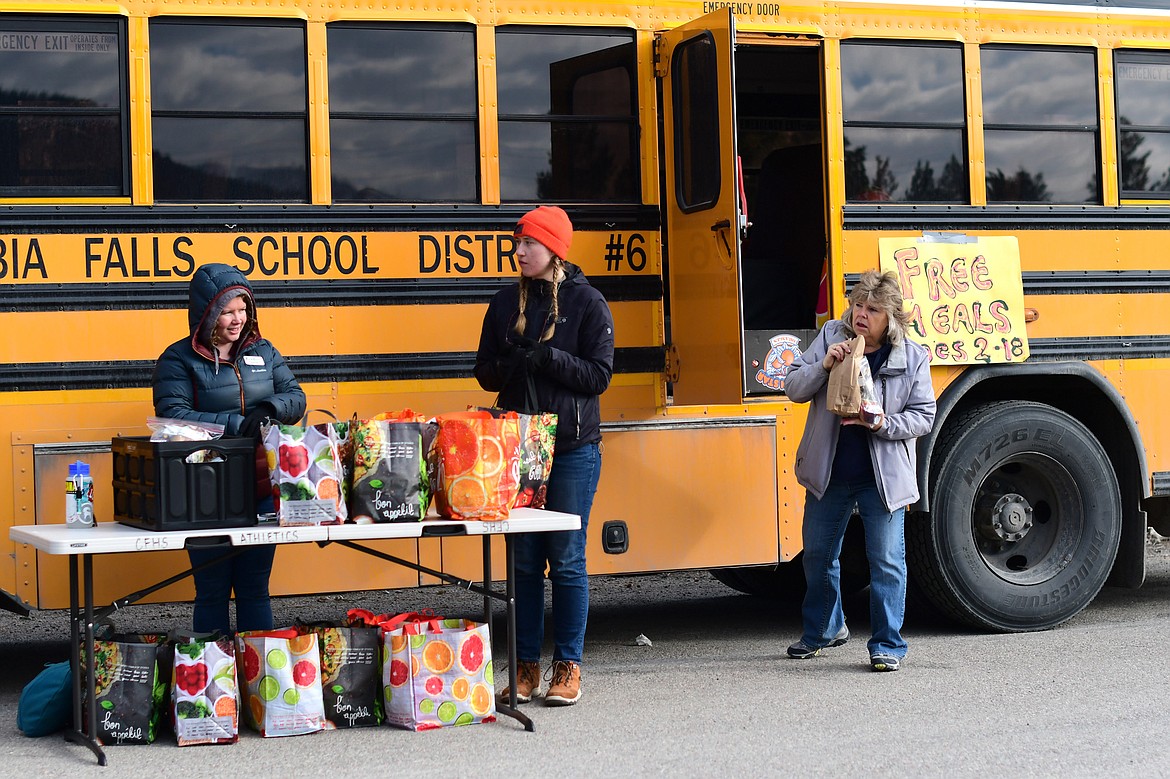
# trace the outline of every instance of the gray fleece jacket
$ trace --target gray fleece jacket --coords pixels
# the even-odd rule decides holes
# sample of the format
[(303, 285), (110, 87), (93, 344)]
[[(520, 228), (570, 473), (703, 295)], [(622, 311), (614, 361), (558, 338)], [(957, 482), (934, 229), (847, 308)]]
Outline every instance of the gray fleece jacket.
[[(885, 413), (883, 427), (867, 436), (879, 493), (890, 512), (919, 500), (915, 439), (929, 432), (935, 418), (936, 402), (930, 376), (927, 350), (918, 344), (905, 339), (893, 347), (888, 358), (874, 379), (876, 393)], [(827, 410), (827, 387), (829, 372), (824, 369), (823, 362), (829, 346), (854, 337), (839, 319), (826, 324), (807, 351), (803, 353), (785, 379), (785, 390), (791, 401), (810, 403), (807, 421), (797, 452), (795, 471), (798, 482), (819, 500), (828, 488), (842, 419)]]

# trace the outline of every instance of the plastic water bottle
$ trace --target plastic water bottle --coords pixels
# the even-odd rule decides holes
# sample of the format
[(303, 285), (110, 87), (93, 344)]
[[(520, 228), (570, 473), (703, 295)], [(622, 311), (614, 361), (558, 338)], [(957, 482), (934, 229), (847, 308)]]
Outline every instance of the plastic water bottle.
[(66, 487), (66, 525), (75, 527), (82, 526), (92, 526), (94, 522), (93, 505), (93, 485), (89, 464), (82, 461), (77, 461), (69, 465), (69, 474)]

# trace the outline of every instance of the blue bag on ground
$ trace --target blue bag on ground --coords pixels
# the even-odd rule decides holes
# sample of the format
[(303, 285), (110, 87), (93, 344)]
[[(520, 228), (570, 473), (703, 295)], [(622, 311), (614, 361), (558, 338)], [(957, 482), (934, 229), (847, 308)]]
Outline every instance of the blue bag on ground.
[(72, 712), (71, 691), (71, 664), (67, 661), (49, 664), (23, 688), (18, 704), (17, 721), (18, 728), (28, 737), (40, 737), (60, 731), (70, 725)]

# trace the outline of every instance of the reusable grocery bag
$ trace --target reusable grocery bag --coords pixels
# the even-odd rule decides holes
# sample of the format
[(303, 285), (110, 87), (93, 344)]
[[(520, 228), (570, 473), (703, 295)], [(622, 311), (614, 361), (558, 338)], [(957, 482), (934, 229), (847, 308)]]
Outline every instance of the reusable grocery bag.
[[(519, 438), (517, 451), (518, 473), (518, 494), (511, 508), (525, 507), (543, 508), (546, 500), (547, 486), (552, 467), (558, 418), (557, 414), (549, 412), (532, 414), (518, 413), (517, 417)], [(507, 412), (497, 408), (484, 409), (496, 417), (504, 416)]]
[(341, 471), (339, 480), (342, 503), (348, 507), (353, 480), (354, 448), (351, 432), (351, 422), (347, 420), (327, 423), (332, 426), (337, 439), (338, 459)]
[[(547, 485), (552, 467), (558, 418), (556, 413), (538, 411), (539, 403), (533, 377), (529, 373), (526, 377), (523, 407), (517, 415), (519, 437), (517, 458), (518, 464), (517, 472), (518, 492), (512, 508), (522, 507), (543, 508), (546, 501)], [(497, 396), (495, 407), (474, 409), (489, 412), (495, 417), (504, 417), (509, 413), (498, 406), (501, 397)]]
[(513, 507), (544, 508), (546, 500), (547, 486), (552, 469), (558, 418), (557, 414), (549, 412), (529, 415), (519, 414), (519, 426), (520, 438), (518, 451), (519, 473), (519, 490)]
[[(94, 681), (97, 715), (93, 736), (104, 744), (148, 744), (154, 742), (167, 686), (160, 678), (158, 664), (159, 646), (155, 643), (137, 641), (137, 637), (112, 634), (108, 639), (94, 640)], [(84, 662), (84, 647), (81, 656)]]
[(267, 458), (276, 511), (281, 525), (325, 525), (343, 523), (348, 515), (342, 489), (344, 466), (342, 458), (343, 436), (338, 428), (348, 429), (348, 423), (331, 422), (312, 426), (272, 424), (261, 428)]
[(447, 619), (405, 624), (384, 632), (383, 696), (387, 723), (415, 731), (495, 721), (495, 699), (489, 630), (487, 624), (458, 619)]
[(240, 660), (242, 674), (243, 708), (245, 721), (264, 737), (299, 735), (323, 730), (325, 720), (321, 681), (321, 667), (318, 641), (315, 633), (302, 635), (294, 628), (270, 631), (250, 631), (237, 634), (237, 656)]
[(860, 413), (862, 398), (860, 375), (862, 362), (869, 368), (864, 356), (865, 343), (863, 336), (857, 336), (851, 343), (851, 352), (842, 360), (834, 364), (829, 375), (827, 390), (827, 409), (832, 413), (845, 417), (856, 417)]
[(171, 690), (171, 706), (174, 731), (179, 746), (203, 744), (229, 744), (238, 741), (238, 719), (239, 697), (234, 645), (230, 638), (181, 636), (174, 642), (173, 683)]
[(498, 418), (486, 410), (439, 415), (435, 448), (438, 470), (435, 498), (437, 511), (442, 517), (461, 520), (493, 520), (506, 518), (519, 492), (519, 464), (518, 457), (520, 437), (518, 414), (504, 411)]
[(427, 458), (438, 427), (407, 411), (400, 414), (383, 414), (369, 420), (351, 423), (351, 438), (353, 442), (353, 484), (350, 500), (350, 519), (356, 523), (371, 522), (420, 521), (425, 517), (431, 501), (431, 476)]
[(321, 681), (324, 702), (325, 728), (330, 729), (378, 725), (382, 720), (381, 689), (381, 632), (379, 628), (368, 626), (340, 626), (317, 623), (309, 624), (298, 624), (298, 631), (316, 633), (320, 653)]

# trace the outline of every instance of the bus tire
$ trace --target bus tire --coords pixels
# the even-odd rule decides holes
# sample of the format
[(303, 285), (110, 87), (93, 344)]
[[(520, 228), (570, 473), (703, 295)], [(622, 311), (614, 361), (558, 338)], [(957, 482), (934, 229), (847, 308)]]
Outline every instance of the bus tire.
[(749, 567), (714, 569), (709, 571), (715, 579), (741, 593), (766, 598), (783, 603), (800, 603), (803, 598), (805, 590), (804, 576), (799, 557), (793, 561), (782, 563), (775, 568), (767, 567)]
[(1012, 632), (1050, 629), (1082, 611), (1100, 591), (1116, 558), (1121, 532), (1121, 500), (1117, 479), (1106, 451), (1085, 426), (1068, 414), (1042, 403), (1011, 401), (978, 405), (947, 422), (935, 460), (929, 515), (915, 515), (907, 525), (907, 546), (912, 576), (929, 599), (947, 615), (976, 628)]

